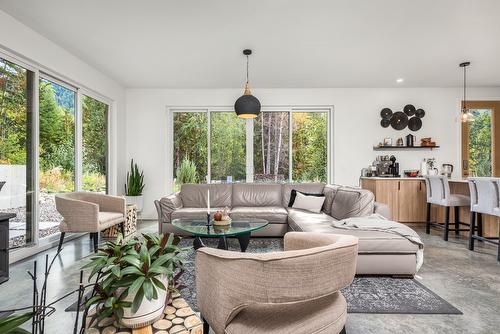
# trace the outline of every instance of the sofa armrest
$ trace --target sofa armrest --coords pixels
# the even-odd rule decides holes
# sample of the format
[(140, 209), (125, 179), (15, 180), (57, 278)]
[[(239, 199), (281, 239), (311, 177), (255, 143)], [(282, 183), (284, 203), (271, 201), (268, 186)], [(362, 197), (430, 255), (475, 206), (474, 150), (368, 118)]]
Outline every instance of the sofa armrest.
[(390, 220), (391, 218), (391, 214), (389, 206), (386, 204), (378, 202), (374, 202), (374, 213), (375, 213), (379, 214), (386, 218)]
[(180, 191), (173, 194), (168, 196), (167, 196), (155, 201), (155, 205), (157, 210), (158, 215), (158, 219), (160, 226), (160, 232), (161, 230), (161, 223), (167, 223), (171, 222), (171, 218), (172, 212), (178, 209), (182, 208), (182, 201), (180, 195)]

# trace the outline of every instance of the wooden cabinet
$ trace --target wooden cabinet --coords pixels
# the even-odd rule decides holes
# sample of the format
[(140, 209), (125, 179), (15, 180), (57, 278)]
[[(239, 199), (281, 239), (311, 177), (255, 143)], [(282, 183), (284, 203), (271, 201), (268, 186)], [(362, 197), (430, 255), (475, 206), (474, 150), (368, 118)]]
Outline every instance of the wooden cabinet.
[(420, 179), (401, 179), (379, 178), (363, 178), (361, 181), (362, 188), (372, 191), (375, 194), (375, 201), (389, 205), (392, 219), (396, 221), (412, 223), (416, 222), (421, 223), (426, 221), (426, 196), (425, 181)]

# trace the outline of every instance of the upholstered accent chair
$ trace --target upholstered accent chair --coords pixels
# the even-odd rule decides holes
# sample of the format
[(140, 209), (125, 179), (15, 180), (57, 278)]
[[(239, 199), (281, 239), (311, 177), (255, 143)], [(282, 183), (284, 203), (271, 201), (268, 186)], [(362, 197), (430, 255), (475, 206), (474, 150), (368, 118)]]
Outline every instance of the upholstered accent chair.
[(259, 254), (242, 253), (203, 247), (196, 251), (196, 285), (198, 306), (206, 323), (205, 334), (209, 325), (216, 334), (281, 334), (342, 333), (347, 319), (347, 303), (340, 290), (352, 283), (356, 270), (358, 238), (353, 236), (303, 232), (288, 232), (284, 238), (285, 251)]
[(107, 228), (121, 223), (122, 234), (124, 234), (124, 223), (126, 219), (126, 205), (125, 198), (90, 192), (73, 192), (56, 195), (56, 209), (63, 216), (63, 221), (59, 227), (61, 234), (58, 249), (58, 253), (61, 249), (64, 238), (66, 232), (83, 232), (90, 233), (91, 240), (93, 240), (94, 251), (97, 251), (99, 232)]

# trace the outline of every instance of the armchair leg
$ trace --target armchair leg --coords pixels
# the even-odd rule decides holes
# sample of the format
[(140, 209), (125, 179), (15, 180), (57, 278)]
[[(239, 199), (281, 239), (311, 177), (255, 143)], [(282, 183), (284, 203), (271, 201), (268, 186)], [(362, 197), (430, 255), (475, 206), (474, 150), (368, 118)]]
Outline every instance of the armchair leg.
[(346, 334), (346, 332), (345, 325), (339, 334)]
[(122, 237), (125, 238), (125, 221), (121, 223), (120, 226)]
[(202, 315), (203, 327), (203, 334), (209, 334), (210, 330), (209, 324), (208, 323), (204, 317)]
[(60, 253), (64, 239), (65, 235), (65, 232), (60, 232), (60, 239), (59, 241), (57, 253)]
[(91, 233), (91, 239), (93, 242), (93, 248), (94, 252), (97, 252), (98, 248), (98, 244), (99, 234), (98, 232), (93, 232), (95, 233)]

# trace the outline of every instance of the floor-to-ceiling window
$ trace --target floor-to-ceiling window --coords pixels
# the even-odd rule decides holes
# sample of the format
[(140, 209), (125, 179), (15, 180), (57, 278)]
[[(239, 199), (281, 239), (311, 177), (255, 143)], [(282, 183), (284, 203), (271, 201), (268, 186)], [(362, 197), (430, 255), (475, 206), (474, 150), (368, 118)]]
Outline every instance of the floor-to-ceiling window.
[(211, 183), (240, 182), (283, 182), (291, 180), (295, 182), (328, 182), (331, 178), (331, 153), (332, 109), (327, 107), (302, 109), (301, 108), (273, 109), (263, 110), (256, 119), (239, 119), (231, 109), (215, 108), (206, 108), (195, 110), (174, 108), (170, 109), (172, 124), (173, 160), (173, 170), (174, 190), (178, 190), (181, 183), (205, 183), (208, 179)]
[(83, 95), (82, 102), (82, 173), (82, 189), (86, 191), (101, 192), (108, 193), (108, 112), (109, 106), (105, 103), (89, 96)]
[(33, 106), (34, 72), (5, 59), (0, 58), (0, 212), (13, 213), (17, 216), (10, 221), (10, 247), (13, 248), (32, 243), (34, 238), (33, 230), (34, 226), (34, 206), (33, 195), (34, 183), (33, 171), (34, 167), (33, 146), (34, 129), (33, 124)]
[(55, 196), (60, 193), (71, 192), (75, 190), (75, 123), (77, 94), (75, 89), (49, 79), (41, 78), (39, 82), (39, 225), (39, 237), (43, 238), (59, 232), (58, 227), (63, 217), (57, 212), (55, 204)]

